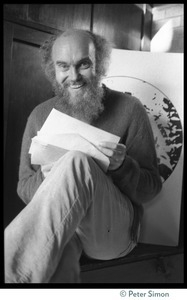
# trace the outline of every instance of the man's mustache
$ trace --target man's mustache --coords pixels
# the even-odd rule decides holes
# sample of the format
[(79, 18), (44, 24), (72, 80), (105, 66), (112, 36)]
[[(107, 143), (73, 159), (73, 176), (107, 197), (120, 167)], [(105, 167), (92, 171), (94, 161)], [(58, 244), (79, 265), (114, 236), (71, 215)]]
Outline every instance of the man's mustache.
[(67, 88), (73, 86), (83, 85), (87, 84), (85, 85), (91, 84), (91, 81), (87, 79), (83, 78), (82, 78), (78, 80), (72, 80), (65, 83), (64, 82), (64, 86), (63, 84), (64, 88)]
[(97, 76), (90, 78), (85, 78), (83, 75), (82, 77), (75, 80), (70, 80), (62, 83), (58, 83), (56, 79), (53, 82), (53, 88), (55, 92), (55, 94), (59, 96), (60, 97), (62, 97), (69, 94), (69, 90), (68, 88), (73, 85), (77, 85), (84, 84), (82, 92), (86, 91), (87, 89), (91, 89), (91, 91), (94, 87), (94, 89), (98, 87), (98, 78)]

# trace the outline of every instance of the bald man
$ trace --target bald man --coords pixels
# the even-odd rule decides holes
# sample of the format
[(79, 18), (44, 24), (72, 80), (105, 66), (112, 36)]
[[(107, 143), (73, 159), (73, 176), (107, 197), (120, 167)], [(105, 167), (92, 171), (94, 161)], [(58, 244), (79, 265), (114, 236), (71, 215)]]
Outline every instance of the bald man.
[[(88, 31), (78, 30), (68, 30), (60, 35), (53, 37), (42, 45), (42, 65), (55, 93), (55, 97), (40, 104), (32, 111), (28, 119), (23, 137), (19, 170), (18, 195), (25, 202), (26, 206), (21, 212), (8, 226), (5, 230), (5, 283), (80, 283), (80, 268), (79, 261), (82, 251), (90, 258), (105, 260), (115, 259), (127, 255), (137, 245), (140, 229), (142, 210), (142, 204), (151, 200), (160, 192), (162, 184), (159, 174), (153, 136), (150, 124), (144, 108), (138, 99), (126, 94), (111, 90), (101, 83), (102, 79), (106, 74), (110, 56), (111, 48), (108, 42), (103, 38)], [(99, 150), (109, 158), (110, 163), (106, 173), (100, 168), (92, 157), (79, 151), (69, 151), (53, 164), (42, 166), (32, 164), (28, 152), (32, 139), (41, 128), (49, 114), (53, 108), (93, 126), (117, 135), (121, 138), (118, 144), (104, 141), (98, 146)]]

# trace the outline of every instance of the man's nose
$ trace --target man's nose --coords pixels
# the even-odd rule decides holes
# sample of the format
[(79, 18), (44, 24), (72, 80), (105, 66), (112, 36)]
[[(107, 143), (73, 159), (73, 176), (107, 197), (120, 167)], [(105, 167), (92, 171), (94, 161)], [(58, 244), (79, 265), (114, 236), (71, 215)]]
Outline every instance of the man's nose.
[(73, 66), (71, 66), (69, 74), (69, 79), (72, 81), (76, 81), (80, 78), (80, 74), (77, 68)]

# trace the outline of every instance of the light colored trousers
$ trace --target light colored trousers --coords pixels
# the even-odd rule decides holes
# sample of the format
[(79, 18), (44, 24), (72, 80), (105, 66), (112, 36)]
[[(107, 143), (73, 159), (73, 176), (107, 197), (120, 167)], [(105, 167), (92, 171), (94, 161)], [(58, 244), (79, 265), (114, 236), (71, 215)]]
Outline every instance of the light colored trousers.
[(6, 228), (4, 236), (5, 244), (5, 283), (38, 283), (61, 282), (80, 282), (80, 270), (79, 261), (82, 250), (91, 258), (106, 260), (118, 258), (127, 254), (137, 245), (131, 241), (130, 232), (133, 219), (133, 207), (128, 197), (124, 196), (113, 183), (110, 177), (105, 174), (95, 162), (92, 158), (78, 151), (70, 151), (57, 161), (38, 189), (31, 201)]

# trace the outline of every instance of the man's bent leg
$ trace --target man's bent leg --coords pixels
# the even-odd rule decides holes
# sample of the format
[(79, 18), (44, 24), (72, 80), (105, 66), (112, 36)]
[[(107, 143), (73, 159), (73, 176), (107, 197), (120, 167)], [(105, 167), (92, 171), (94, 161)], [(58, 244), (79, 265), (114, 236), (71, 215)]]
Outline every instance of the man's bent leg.
[(131, 240), (131, 232), (134, 215), (133, 207), (132, 204), (126, 195), (122, 194), (120, 190), (114, 185), (111, 178), (105, 175), (102, 171), (98, 172), (98, 177), (97, 182), (98, 186), (97, 193), (87, 212), (87, 213), (76, 230), (82, 243), (84, 251), (88, 256), (95, 259), (108, 260), (118, 258), (127, 255), (137, 244)]
[(97, 175), (99, 168), (91, 158), (78, 151), (69, 152), (56, 162), (50, 173), (43, 182), (35, 194), (32, 200), (8, 226), (5, 230), (5, 282), (10, 283), (44, 283), (49, 282), (59, 263), (64, 249), (66, 245), (74, 234), (76, 229), (86, 214), (97, 189)]
[(65, 251), (65, 247), (75, 232), (78, 233), (86, 253), (92, 257), (103, 259), (110, 259), (118, 257), (122, 253), (127, 253), (130, 243), (130, 235), (129, 233), (132, 220), (133, 211), (129, 200), (115, 187), (111, 180), (98, 166), (91, 158), (80, 152), (72, 151), (63, 156), (54, 166), (49, 174), (39, 188), (32, 200), (27, 206), (12, 222), (5, 230), (5, 268), (6, 282), (19, 283), (49, 282), (53, 276), (59, 269), (57, 268), (61, 260), (63, 267), (63, 251)]

